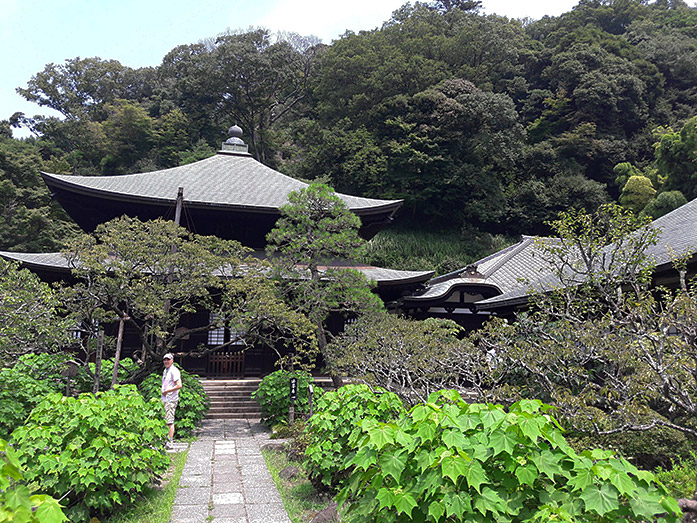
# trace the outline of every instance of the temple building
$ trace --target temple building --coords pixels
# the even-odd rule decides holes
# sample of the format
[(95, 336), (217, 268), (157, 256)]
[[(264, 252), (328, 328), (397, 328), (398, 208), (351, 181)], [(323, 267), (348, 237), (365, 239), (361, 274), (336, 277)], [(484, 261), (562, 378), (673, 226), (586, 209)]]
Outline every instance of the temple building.
[[(280, 207), (287, 203), (288, 193), (301, 190), (309, 185), (276, 171), (255, 160), (249, 153), (242, 139), (242, 130), (235, 125), (229, 130), (230, 136), (215, 156), (190, 164), (154, 172), (112, 176), (78, 176), (41, 173), (52, 194), (77, 224), (88, 233), (100, 224), (126, 214), (144, 221), (158, 218), (173, 219), (194, 233), (235, 240), (258, 251), (258, 256), (262, 256), (266, 236), (281, 215)], [(213, 353), (201, 358), (186, 358), (179, 361), (187, 370), (206, 376), (255, 376), (274, 371), (275, 352), (261, 347), (247, 348), (242, 355), (242, 346), (233, 347), (220, 354)], [(376, 285), (375, 292), (388, 304), (420, 288), (433, 275), (433, 271), (399, 271), (341, 261), (336, 264), (358, 270)], [(403, 200), (379, 200), (343, 194), (337, 194), (361, 220), (360, 235), (366, 239), (373, 237), (381, 228), (390, 223)], [(22, 253), (0, 252), (0, 256), (17, 261), (47, 281), (71, 280), (71, 268), (62, 253)], [(181, 352), (185, 353), (200, 345), (215, 347), (231, 337), (225, 328), (192, 336), (181, 344)], [(127, 329), (123, 339), (123, 356), (139, 352), (140, 344), (138, 337)], [(195, 322), (195, 314), (188, 321)]]

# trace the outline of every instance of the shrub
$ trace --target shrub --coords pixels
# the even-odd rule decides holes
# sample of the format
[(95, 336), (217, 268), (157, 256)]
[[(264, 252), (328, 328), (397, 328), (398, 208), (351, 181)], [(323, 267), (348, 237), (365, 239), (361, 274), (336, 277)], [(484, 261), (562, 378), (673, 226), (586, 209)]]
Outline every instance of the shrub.
[(68, 353), (61, 352), (49, 354), (45, 353), (23, 355), (14, 366), (14, 368), (26, 375), (43, 382), (49, 386), (55, 392), (64, 392), (66, 388), (66, 378), (65, 373), (67, 362), (71, 360), (72, 356)]
[(17, 366), (0, 372), (0, 438), (8, 438), (15, 428), (22, 425), (31, 411), (45, 395), (55, 391), (45, 382), (37, 380), (27, 375)]
[(354, 455), (357, 449), (354, 443), (362, 436), (361, 420), (368, 419), (385, 422), (394, 421), (405, 412), (399, 397), (393, 393), (378, 389), (374, 391), (364, 384), (342, 386), (338, 391), (329, 391), (318, 400), (315, 413), (308, 422), (306, 428), (306, 446), (304, 467), (316, 488), (337, 488), (348, 476), (348, 471), (344, 470), (343, 464), (346, 458)]
[(71, 521), (86, 521), (90, 515), (107, 513), (115, 507), (132, 502), (154, 476), (166, 469), (169, 461), (162, 447), (167, 435), (167, 428), (158, 411), (158, 401), (146, 403), (134, 386), (116, 386), (113, 390), (95, 395), (89, 393), (73, 398), (54, 393), (47, 395), (33, 410), (26, 423), (13, 432), (12, 441), (17, 451), (20, 463), (26, 470), (27, 481), (36, 483), (43, 491), (68, 503), (67, 513)]
[(672, 462), (669, 466), (663, 467), (658, 467), (655, 472), (657, 479), (662, 482), (675, 498), (683, 498), (690, 499), (694, 498), (695, 490), (695, 467), (697, 460), (697, 456), (693, 453), (688, 459), (678, 459)]
[(577, 454), (566, 442), (556, 421), (547, 413), (551, 408), (536, 400), (523, 400), (513, 404), (507, 413), (500, 405), (468, 404), (454, 391), (441, 391), (432, 395), (427, 403), (416, 406), (396, 423), (383, 423), (367, 418), (361, 424), (365, 434), (355, 443), (360, 449), (346, 465), (355, 467), (347, 485), (339, 494), (339, 501), (348, 503), (348, 515), (359, 521), (480, 521), (503, 521), (518, 522), (558, 520), (603, 522), (652, 520), (660, 514), (667, 521), (680, 522), (678, 505), (652, 473), (639, 470), (622, 458), (616, 458), (612, 451), (594, 450)]
[(5, 440), (0, 439), (0, 522), (45, 523), (60, 523), (67, 520), (58, 501), (45, 494), (32, 494), (28, 487), (20, 483), (22, 478), (18, 459), (14, 450)]
[[(79, 367), (77, 375), (73, 383), (73, 387), (79, 392), (93, 392), (94, 383), (95, 363), (88, 363), (90, 373), (84, 365)], [(114, 359), (107, 358), (102, 360), (100, 376), (100, 385), (99, 390), (103, 392), (110, 389), (114, 365)], [(131, 358), (124, 358), (119, 361), (119, 367), (117, 375), (117, 382), (121, 382), (127, 379), (131, 374), (137, 370), (138, 366)]]
[[(175, 417), (175, 435), (180, 438), (190, 436), (206, 414), (210, 406), (210, 400), (197, 376), (189, 373), (183, 369), (180, 369), (183, 387), (179, 392), (179, 400)], [(152, 373), (142, 382), (139, 388), (141, 393), (146, 400), (154, 399), (161, 400), (161, 386), (162, 376), (158, 373)], [(161, 416), (164, 416), (164, 410), (160, 408)]]
[[(257, 390), (252, 393), (252, 397), (257, 400), (261, 408), (263, 422), (270, 426), (281, 423), (289, 423), (288, 412), (291, 404), (289, 393), (290, 379), (293, 377), (297, 378), (297, 398), (294, 404), (296, 416), (309, 412), (309, 399), (308, 386), (315, 381), (309, 373), (302, 371), (294, 371), (278, 370), (263, 378)], [(314, 387), (314, 399), (319, 398), (323, 391), (320, 387)]]

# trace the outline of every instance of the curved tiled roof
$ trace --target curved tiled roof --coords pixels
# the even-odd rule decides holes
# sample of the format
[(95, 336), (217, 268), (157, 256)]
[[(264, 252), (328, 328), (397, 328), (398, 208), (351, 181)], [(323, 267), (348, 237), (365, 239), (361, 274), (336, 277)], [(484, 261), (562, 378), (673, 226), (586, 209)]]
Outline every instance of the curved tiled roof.
[[(171, 203), (175, 202), (179, 186), (184, 188), (184, 198), (189, 206), (208, 206), (275, 211), (287, 202), (287, 197), (290, 192), (304, 189), (308, 184), (282, 174), (258, 162), (249, 155), (220, 152), (212, 157), (190, 164), (163, 170), (143, 173), (113, 176), (78, 176), (41, 173), (46, 183), (50, 186), (86, 195), (97, 195), (115, 200), (141, 201)], [(403, 200), (382, 200), (337, 194), (352, 211), (359, 215), (399, 208)]]

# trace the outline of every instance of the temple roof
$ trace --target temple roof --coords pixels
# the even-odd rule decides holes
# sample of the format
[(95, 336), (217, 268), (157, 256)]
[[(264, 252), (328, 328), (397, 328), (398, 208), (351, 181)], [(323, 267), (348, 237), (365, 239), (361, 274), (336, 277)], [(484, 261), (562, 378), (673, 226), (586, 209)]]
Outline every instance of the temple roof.
[[(373, 281), (379, 286), (407, 285), (424, 282), (433, 276), (433, 271), (409, 271), (389, 269), (364, 265), (357, 265), (343, 262), (340, 267), (353, 269), (363, 273), (369, 280)], [(35, 271), (54, 272), (67, 272), (71, 270), (70, 264), (62, 253), (19, 253), (0, 251), (0, 257), (19, 262), (27, 268)]]
[[(174, 204), (179, 187), (184, 187), (184, 200), (188, 205), (199, 206), (231, 207), (276, 212), (280, 206), (286, 204), (288, 193), (306, 188), (307, 184), (278, 172), (260, 163), (247, 154), (220, 152), (211, 157), (194, 163), (168, 169), (144, 173), (112, 176), (84, 176), (60, 175), (42, 172), (45, 182), (51, 187), (58, 187), (85, 195), (98, 195), (110, 199), (122, 201), (160, 202)], [(403, 200), (381, 200), (336, 193), (350, 209), (357, 214), (369, 214), (390, 209), (396, 210)]]

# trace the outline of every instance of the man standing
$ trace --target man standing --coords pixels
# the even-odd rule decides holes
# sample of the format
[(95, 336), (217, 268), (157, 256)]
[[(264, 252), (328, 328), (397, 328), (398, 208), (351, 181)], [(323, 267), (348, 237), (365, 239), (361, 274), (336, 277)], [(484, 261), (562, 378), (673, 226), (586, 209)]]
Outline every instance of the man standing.
[(175, 412), (178, 403), (179, 395), (179, 391), (182, 387), (181, 374), (179, 370), (173, 365), (173, 356), (170, 352), (163, 356), (164, 371), (162, 379), (161, 396), (165, 412), (165, 419), (169, 429), (168, 441), (166, 445), (166, 449), (173, 449), (173, 444)]

